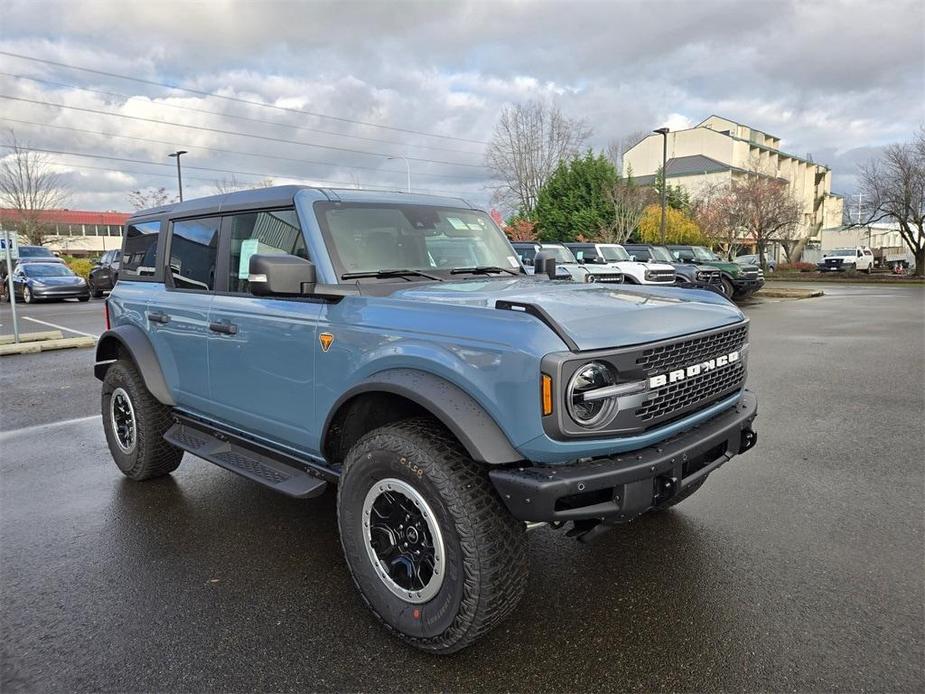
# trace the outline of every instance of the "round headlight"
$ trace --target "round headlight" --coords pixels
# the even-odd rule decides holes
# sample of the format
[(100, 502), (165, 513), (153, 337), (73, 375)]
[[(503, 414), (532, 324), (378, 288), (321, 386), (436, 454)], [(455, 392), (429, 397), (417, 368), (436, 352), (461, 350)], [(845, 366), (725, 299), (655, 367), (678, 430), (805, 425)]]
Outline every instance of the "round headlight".
[(592, 283), (596, 281), (596, 280), (593, 274), (589, 273), (585, 275), (585, 282), (588, 283)]
[[(580, 367), (570, 380), (566, 392), (566, 405), (570, 416), (578, 424), (584, 427), (593, 428), (605, 422), (613, 411), (616, 401), (615, 396), (599, 397), (594, 397), (593, 391), (613, 385), (615, 381), (612, 371), (607, 365), (600, 362), (591, 362)], [(585, 399), (586, 394), (592, 394), (591, 399)]]

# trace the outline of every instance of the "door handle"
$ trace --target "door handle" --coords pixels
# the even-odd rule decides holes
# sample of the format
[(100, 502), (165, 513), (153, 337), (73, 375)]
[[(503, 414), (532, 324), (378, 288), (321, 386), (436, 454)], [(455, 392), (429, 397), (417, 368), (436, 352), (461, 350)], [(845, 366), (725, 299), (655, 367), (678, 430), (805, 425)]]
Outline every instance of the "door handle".
[(154, 323), (165, 324), (169, 322), (170, 318), (167, 314), (160, 312), (150, 312), (147, 314), (148, 320)]
[(230, 335), (237, 335), (237, 326), (226, 322), (213, 322), (209, 324), (209, 329), (213, 332)]

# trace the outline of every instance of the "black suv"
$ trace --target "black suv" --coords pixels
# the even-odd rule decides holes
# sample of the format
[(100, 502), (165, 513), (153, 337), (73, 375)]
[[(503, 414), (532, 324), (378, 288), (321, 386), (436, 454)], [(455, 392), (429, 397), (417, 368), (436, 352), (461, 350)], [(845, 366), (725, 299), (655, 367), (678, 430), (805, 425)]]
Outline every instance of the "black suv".
[(95, 298), (101, 298), (104, 293), (112, 290), (117, 280), (119, 266), (121, 259), (121, 249), (116, 249), (105, 252), (91, 270), (88, 279), (88, 283), (91, 295)]

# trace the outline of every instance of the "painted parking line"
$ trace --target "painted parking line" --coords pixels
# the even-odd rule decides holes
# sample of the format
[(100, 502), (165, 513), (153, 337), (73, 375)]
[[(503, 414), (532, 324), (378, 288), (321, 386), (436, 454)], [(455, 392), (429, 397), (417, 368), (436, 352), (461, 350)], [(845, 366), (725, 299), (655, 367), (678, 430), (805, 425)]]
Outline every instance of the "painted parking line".
[(26, 316), (23, 316), (23, 319), (61, 330), (74, 333), (85, 336), (91, 337), (95, 339), (99, 339), (99, 335), (89, 333), (77, 330), (60, 325)]
[(24, 435), (29, 435), (52, 430), (74, 424), (82, 423), (100, 419), (101, 415), (98, 414), (89, 416), (31, 426), (0, 432), (0, 442)]

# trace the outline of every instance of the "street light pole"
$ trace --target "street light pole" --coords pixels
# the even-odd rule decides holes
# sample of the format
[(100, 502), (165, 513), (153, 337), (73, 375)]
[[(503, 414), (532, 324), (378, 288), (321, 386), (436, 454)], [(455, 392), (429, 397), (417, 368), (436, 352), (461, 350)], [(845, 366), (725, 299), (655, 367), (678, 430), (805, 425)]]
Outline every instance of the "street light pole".
[(175, 152), (167, 155), (172, 158), (176, 158), (177, 168), (178, 183), (179, 195), (179, 199), (181, 203), (183, 200), (182, 175), (181, 170), (180, 157), (184, 154), (188, 153), (187, 151), (179, 150)]
[(411, 174), (410, 165), (409, 161), (406, 156), (402, 155), (392, 156), (388, 157), (388, 160), (395, 160), (400, 159), (404, 161), (406, 167), (407, 181), (407, 192), (410, 193), (412, 192)]
[(663, 246), (666, 242), (666, 209), (667, 177), (666, 164), (667, 166), (667, 135), (670, 130), (666, 126), (652, 131), (663, 136), (663, 152), (662, 175), (661, 198), (660, 241)]

